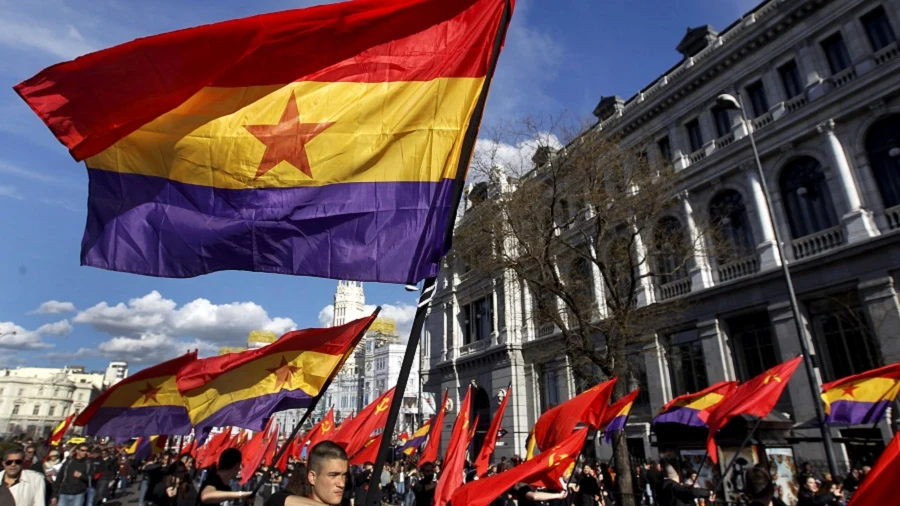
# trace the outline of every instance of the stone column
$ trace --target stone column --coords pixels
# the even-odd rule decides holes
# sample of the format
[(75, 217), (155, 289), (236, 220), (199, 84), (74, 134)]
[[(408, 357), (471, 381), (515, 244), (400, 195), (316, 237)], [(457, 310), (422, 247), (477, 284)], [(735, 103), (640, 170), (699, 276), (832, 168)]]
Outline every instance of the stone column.
[(807, 92), (807, 95), (810, 101), (814, 100), (824, 95), (827, 91), (824, 85), (823, 76), (819, 73), (819, 69), (828, 69), (827, 62), (820, 58), (817, 50), (813, 46), (812, 41), (806, 40), (797, 47), (797, 55), (796, 62), (801, 76), (801, 80)]
[(655, 336), (652, 343), (644, 347), (643, 351), (647, 377), (647, 383), (649, 390), (648, 394), (650, 402), (651, 412), (656, 413), (668, 402), (672, 399), (671, 384), (667, 362), (662, 347), (660, 346), (658, 336)]
[(533, 295), (526, 281), (520, 281), (521, 288), (524, 317), (525, 322), (522, 335), (523, 341), (530, 341), (534, 339), (536, 335), (536, 331), (533, 310)]
[(448, 330), (446, 339), (444, 360), (450, 360), (456, 356), (455, 350), (457, 346), (457, 333), (458, 321), (455, 300), (451, 300), (447, 305)]
[[(606, 297), (605, 286), (599, 269), (596, 263), (592, 261), (591, 266), (591, 276), (594, 298), (596, 302), (598, 313), (598, 318), (602, 320), (608, 318), (608, 309)], [(588, 241), (589, 254), (594, 258), (598, 258), (598, 254), (595, 246), (592, 242)]]
[(698, 322), (697, 327), (705, 359), (708, 380), (710, 384), (722, 381), (729, 381), (736, 380), (735, 376), (732, 355), (725, 336), (721, 331), (717, 319)]
[(650, 276), (649, 257), (641, 235), (637, 230), (636, 225), (632, 224), (632, 231), (635, 235), (634, 238), (635, 256), (638, 261), (643, 260), (638, 267), (640, 278), (640, 286), (639, 291), (636, 297), (638, 307), (645, 306), (655, 302), (655, 292), (653, 280)]
[(760, 270), (763, 271), (774, 268), (779, 267), (781, 262), (777, 252), (776, 242), (770, 210), (766, 204), (766, 200), (762, 185), (755, 167), (747, 171), (747, 177), (749, 185), (751, 189), (751, 195), (753, 202), (753, 206), (759, 219), (759, 227), (762, 236), (760, 242), (757, 246), (757, 251), (760, 257)]
[(900, 304), (895, 286), (893, 277), (887, 275), (883, 277), (860, 281), (858, 288), (859, 294), (873, 325), (873, 331), (880, 347), (880, 352), (885, 364), (900, 362), (900, 341), (897, 337), (896, 331), (900, 328)]
[(857, 186), (842, 145), (834, 131), (835, 125), (834, 120), (829, 120), (818, 125), (817, 130), (825, 137), (827, 154), (838, 178), (848, 210), (842, 219), (848, 243), (853, 243), (870, 238), (879, 234), (871, 213), (867, 210), (863, 209)]
[(693, 210), (690, 202), (688, 192), (684, 191), (679, 196), (682, 202), (684, 216), (692, 249), (693, 261), (693, 265), (690, 270), (690, 274), (692, 282), (692, 291), (694, 291), (713, 286), (713, 279), (711, 269), (708, 260), (708, 252), (706, 246), (705, 239), (698, 229), (694, 216)]
[(497, 287), (496, 278), (491, 278), (491, 293), (492, 315), (492, 321), (491, 344), (496, 345), (498, 341), (499, 329), (499, 312), (497, 292)]

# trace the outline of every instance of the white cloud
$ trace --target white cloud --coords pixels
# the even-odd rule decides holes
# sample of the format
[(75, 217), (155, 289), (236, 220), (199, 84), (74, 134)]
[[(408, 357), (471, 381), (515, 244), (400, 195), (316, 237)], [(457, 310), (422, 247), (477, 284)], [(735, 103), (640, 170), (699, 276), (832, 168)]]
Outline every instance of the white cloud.
[(0, 349), (18, 351), (42, 349), (52, 347), (52, 345), (43, 341), (41, 330), (36, 331), (28, 330), (12, 322), (0, 322)]
[(65, 337), (72, 333), (73, 328), (69, 321), (64, 319), (60, 321), (43, 325), (36, 330), (36, 333), (43, 336)]
[(295, 322), (289, 318), (280, 317), (270, 318), (264, 308), (253, 302), (239, 302), (217, 305), (206, 299), (197, 299), (178, 308), (175, 301), (165, 298), (156, 290), (144, 296), (113, 305), (103, 302), (80, 312), (73, 319), (74, 323), (87, 324), (101, 331), (117, 337), (139, 338), (144, 336), (161, 335), (173, 338), (195, 338), (219, 344), (237, 344), (245, 341), (250, 330), (260, 329), (272, 331), (279, 335), (296, 328)]
[(98, 48), (87, 42), (75, 26), (68, 24), (40, 22), (31, 18), (6, 11), (4, 17), (0, 19), (0, 44), (17, 49), (37, 51), (59, 58), (68, 60), (93, 51)]
[[(496, 165), (501, 165), (505, 167), (509, 175), (521, 174), (529, 170), (533, 166), (532, 157), (539, 146), (546, 145), (556, 149), (564, 147), (557, 136), (549, 133), (541, 133), (532, 138), (528, 138), (509, 142), (487, 139), (477, 139), (475, 149), (473, 167), (483, 170)], [(479, 174), (472, 173), (473, 177), (479, 178)]]
[(43, 303), (36, 309), (28, 313), (31, 314), (58, 314), (72, 312), (76, 309), (73, 303), (54, 300), (50, 300)]
[(23, 200), (23, 196), (19, 193), (17, 189), (11, 186), (4, 185), (0, 185), (0, 197), (4, 197), (11, 198), (17, 200)]

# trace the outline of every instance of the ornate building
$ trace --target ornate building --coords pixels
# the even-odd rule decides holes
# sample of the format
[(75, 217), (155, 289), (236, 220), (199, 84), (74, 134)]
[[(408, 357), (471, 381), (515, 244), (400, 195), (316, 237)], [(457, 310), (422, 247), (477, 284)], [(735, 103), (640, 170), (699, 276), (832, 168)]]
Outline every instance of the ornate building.
[[(0, 369), (0, 431), (5, 434), (24, 434), (28, 437), (39, 438), (46, 438), (55, 427), (71, 413), (80, 411), (84, 408), (111, 383), (105, 379), (113, 370), (112, 377), (117, 381), (127, 376), (127, 362), (112, 362), (108, 368), (106, 374), (99, 372), (87, 372), (82, 366), (68, 366), (62, 369), (52, 368), (32, 368)], [(122, 369), (125, 373), (121, 378), (117, 377)]]
[[(690, 270), (642, 285), (639, 305), (682, 299), (689, 309), (652, 335), (651, 344), (631, 352), (640, 373), (623, 380), (640, 389), (626, 433), (634, 457), (652, 458), (663, 448), (648, 421), (670, 399), (722, 380), (745, 380), (801, 352), (774, 242), (775, 238), (747, 133), (753, 131), (771, 194), (774, 222), (786, 241), (785, 248), (819, 377), (827, 381), (900, 360), (900, 309), (896, 287), (900, 270), (900, 51), (895, 34), (900, 27), (900, 0), (766, 0), (719, 33), (709, 26), (691, 29), (677, 47), (684, 59), (630, 98), (604, 97), (595, 110), (597, 132), (621, 139), (625, 147), (644, 148), (651, 164), (671, 164), (681, 175), (681, 199), (669, 218), (670, 232), (698, 238), (697, 223), (713, 223), (727, 231), (728, 240), (750, 253), (740, 258), (725, 258), (713, 244), (697, 244)], [(576, 385), (562, 349), (559, 328), (530, 318), (539, 299), (510, 272), (499, 272), (490, 279), (475, 279), (451, 261), (441, 274), (423, 338), (423, 378), (426, 390), (437, 396), (447, 388), (456, 407), (466, 385), (476, 381), (475, 414), (482, 413), (479, 431), (499, 405), (499, 393), (512, 382), (512, 398), (502, 425), (509, 431), (495, 455), (524, 454), (528, 431), (542, 411), (576, 394)], [(805, 371), (797, 370), (773, 415), (773, 422), (790, 425), (816, 416)], [(833, 436), (888, 437), (887, 420), (876, 427), (833, 430)], [(724, 93), (742, 96), (748, 118), (717, 106), (717, 97)], [(822, 444), (793, 441), (793, 447), (803, 459), (824, 460)], [(861, 459), (859, 447), (838, 442), (834, 450), (844, 462)], [(591, 295), (602, 309), (607, 288), (592, 271)], [(571, 216), (588, 218), (590, 210), (570, 209)], [(796, 436), (815, 436), (817, 431), (796, 429)], [(488, 192), (513, 191), (493, 183)], [(443, 441), (447, 441), (453, 417), (449, 417)]]

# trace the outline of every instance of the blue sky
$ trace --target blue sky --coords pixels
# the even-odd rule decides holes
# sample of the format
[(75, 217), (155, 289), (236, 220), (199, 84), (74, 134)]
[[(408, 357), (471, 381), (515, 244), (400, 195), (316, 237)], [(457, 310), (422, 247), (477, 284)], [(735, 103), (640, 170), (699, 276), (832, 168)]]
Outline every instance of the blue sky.
[[(134, 370), (197, 347), (206, 355), (222, 345), (240, 345), (251, 328), (267, 328), (278, 332), (327, 323), (336, 281), (244, 272), (224, 272), (186, 280), (160, 279), (79, 267), (79, 251), (86, 213), (87, 174), (11, 90), (13, 85), (54, 63), (138, 37), (211, 22), (321, 3), (316, 1), (258, 0), (159, 1), (97, 0), (31, 0), (27, 2), (0, 0), (0, 126), (0, 366), (56, 366), (77, 364), (103, 370), (110, 359), (128, 360)], [(752, 0), (520, 0), (496, 75), (485, 119), (489, 123), (528, 114), (589, 114), (602, 94), (628, 97), (681, 59), (674, 49), (689, 25), (710, 24), (721, 30), (758, 3)], [(416, 298), (398, 286), (366, 284), (367, 303), (385, 305), (387, 315), (396, 317), (401, 328), (408, 330)]]

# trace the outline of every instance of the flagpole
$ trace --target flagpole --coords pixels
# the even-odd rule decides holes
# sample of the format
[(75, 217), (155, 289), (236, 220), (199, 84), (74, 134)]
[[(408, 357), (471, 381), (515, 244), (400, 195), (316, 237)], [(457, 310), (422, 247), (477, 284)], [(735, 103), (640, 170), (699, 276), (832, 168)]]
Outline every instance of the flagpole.
[[(287, 438), (273, 458), (272, 462), (274, 466), (289, 448), (291, 443), (297, 436), (302, 426), (308, 419), (327, 390), (334, 379), (342, 368), (347, 359), (356, 347), (382, 309), (382, 306), (377, 306), (372, 314), (372, 318), (369, 323), (360, 333), (352, 346), (344, 356), (312, 401), (303, 416), (294, 427), (289, 437)], [(269, 473), (263, 473), (263, 477), (257, 484), (251, 494), (254, 498), (261, 488), (267, 482)], [(277, 438), (277, 434), (271, 436)], [(248, 472), (255, 472), (255, 469)]]
[[(494, 40), (484, 84), (472, 115), (470, 123), (461, 147), (459, 162), (454, 183), (453, 197), (447, 220), (445, 236), (445, 244), (451, 244), (457, 210), (465, 185), (465, 178), (475, 145), (488, 94), (499, 56), (500, 50), (508, 28), (512, 11), (510, 0), (505, 0), (498, 30)], [(385, 428), (385, 432), (393, 433), (399, 414), (400, 409), (427, 312), (435, 290), (436, 278), (430, 277), (425, 279), (401, 368)], [(382, 437), (373, 471), (371, 476), (364, 506), (375, 506), (378, 494), (374, 492), (380, 482), (380, 477), (390, 446), (391, 438)]]

